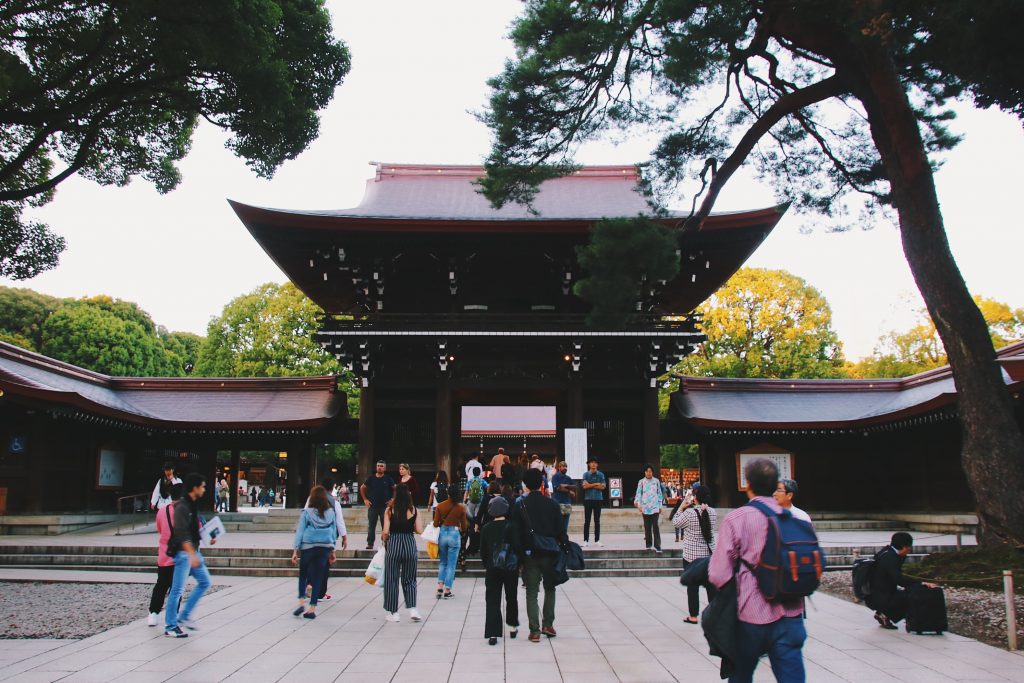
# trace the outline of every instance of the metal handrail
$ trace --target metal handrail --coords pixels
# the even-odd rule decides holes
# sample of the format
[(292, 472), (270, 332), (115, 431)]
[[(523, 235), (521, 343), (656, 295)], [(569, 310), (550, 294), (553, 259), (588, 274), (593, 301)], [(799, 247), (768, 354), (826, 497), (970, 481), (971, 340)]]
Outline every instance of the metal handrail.
[[(149, 502), (151, 493), (142, 493), (119, 497), (116, 501), (116, 509), (118, 516), (128, 514), (131, 526), (129, 530), (134, 531), (138, 520), (138, 516), (141, 512), (144, 515), (149, 512)], [(119, 524), (115, 535), (120, 535), (123, 529), (123, 525)], [(126, 513), (125, 511), (125, 502), (132, 501)]]

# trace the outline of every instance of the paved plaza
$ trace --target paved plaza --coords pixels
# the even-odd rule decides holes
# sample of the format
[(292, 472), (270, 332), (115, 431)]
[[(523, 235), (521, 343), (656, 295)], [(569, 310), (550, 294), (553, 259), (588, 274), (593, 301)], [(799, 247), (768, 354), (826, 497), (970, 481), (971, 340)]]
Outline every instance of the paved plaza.
[[(83, 640), (0, 640), (0, 681), (155, 681), (303, 681), (495, 683), (505, 681), (544, 683), (559, 681), (645, 683), (665, 681), (718, 682), (718, 660), (709, 656), (699, 627), (683, 623), (684, 590), (675, 579), (656, 578), (574, 579), (559, 588), (555, 638), (528, 643), (524, 626), (516, 640), (506, 638), (491, 647), (483, 637), (484, 603), (482, 579), (456, 579), (454, 600), (435, 600), (432, 579), (420, 579), (419, 604), (424, 622), (385, 623), (380, 590), (357, 579), (336, 579), (331, 581), (332, 600), (322, 604), (314, 621), (293, 617), (295, 579), (214, 577), (214, 582), (229, 587), (205, 597), (197, 611), (200, 630), (183, 640), (164, 638), (161, 628), (148, 628), (144, 618)], [(805, 650), (809, 681), (1024, 682), (1024, 657), (954, 635), (919, 636), (879, 629), (866, 608), (824, 595), (815, 595), (809, 608), (808, 641)], [(152, 581), (152, 576), (52, 571), (45, 575), (55, 579)], [(773, 681), (766, 661), (754, 680)], [(521, 613), (525, 623), (524, 595), (520, 589)]]

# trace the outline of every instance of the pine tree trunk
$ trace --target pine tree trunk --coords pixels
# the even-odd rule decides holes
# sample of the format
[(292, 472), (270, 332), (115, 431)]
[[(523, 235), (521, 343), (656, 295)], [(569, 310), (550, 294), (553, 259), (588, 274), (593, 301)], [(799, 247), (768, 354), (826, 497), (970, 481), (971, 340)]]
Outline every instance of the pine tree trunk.
[(979, 543), (987, 546), (1002, 543), (1024, 544), (1024, 437), (1015, 418), (1013, 403), (1003, 379), (985, 321), (971, 297), (949, 247), (931, 171), (917, 121), (892, 60), (879, 39), (858, 55), (858, 85), (854, 90), (866, 108), (874, 141), (888, 174), (899, 219), (903, 249), (914, 278), (946, 350), (958, 394), (959, 417), (963, 431), (962, 465), (976, 501), (979, 523)]

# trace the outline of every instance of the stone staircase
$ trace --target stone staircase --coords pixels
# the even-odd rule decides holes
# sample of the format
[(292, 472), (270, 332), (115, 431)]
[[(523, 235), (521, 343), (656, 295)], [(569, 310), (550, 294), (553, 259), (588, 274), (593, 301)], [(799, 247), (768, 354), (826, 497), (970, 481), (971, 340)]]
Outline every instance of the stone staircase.
[[(125, 546), (35, 545), (0, 545), (0, 569), (28, 568), (91, 571), (155, 572), (156, 550), (152, 545)], [(587, 569), (572, 574), (579, 577), (649, 577), (678, 576), (682, 566), (681, 550), (668, 547), (662, 555), (640, 549), (589, 549), (585, 551)], [(297, 569), (290, 564), (290, 548), (222, 548), (214, 547), (202, 550), (207, 564), (213, 574), (259, 577), (285, 577), (297, 575)], [(355, 577), (362, 576), (374, 552), (360, 549), (340, 552), (331, 574), (338, 577)], [(849, 569), (855, 556), (871, 556), (878, 548), (874, 546), (825, 548), (829, 571)], [(436, 576), (439, 564), (421, 551), (418, 566), (418, 576)], [(483, 576), (484, 568), (477, 557), (467, 558), (466, 568), (459, 576)], [(950, 549), (938, 546), (919, 546), (909, 560), (916, 561), (930, 553)]]
[[(41, 570), (50, 569), (93, 571), (155, 572), (156, 552), (154, 547), (82, 546), (49, 546), (26, 545), (0, 547), (0, 569), (33, 567)], [(668, 550), (660, 556), (651, 552), (616, 550), (587, 551), (587, 570), (572, 573), (579, 577), (656, 576), (677, 576), (681, 567), (681, 550)], [(261, 577), (284, 577), (297, 576), (297, 570), (290, 562), (291, 551), (287, 549), (209, 548), (202, 552), (212, 574)], [(336, 577), (363, 577), (374, 551), (361, 550), (338, 552), (338, 559), (330, 574)], [(418, 566), (418, 575), (422, 577), (437, 576), (438, 561), (430, 559), (421, 551)], [(459, 576), (484, 577), (484, 568), (479, 558), (467, 558), (465, 571), (457, 572)]]

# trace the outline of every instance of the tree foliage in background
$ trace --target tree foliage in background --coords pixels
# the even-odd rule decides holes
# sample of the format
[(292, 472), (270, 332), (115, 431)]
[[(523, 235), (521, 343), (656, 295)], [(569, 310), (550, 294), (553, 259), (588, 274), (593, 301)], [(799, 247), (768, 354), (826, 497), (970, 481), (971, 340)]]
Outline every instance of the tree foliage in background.
[(89, 369), (106, 374), (136, 376), (178, 376), (190, 374), (195, 362), (201, 337), (187, 332), (173, 332), (155, 325), (151, 317), (135, 303), (104, 296), (78, 299), (61, 299), (23, 288), (0, 287), (0, 340)]
[(42, 343), (39, 351), (44, 355), (105, 374), (119, 376), (174, 376), (182, 373), (171, 362), (148, 314), (132, 303), (102, 296), (85, 299), (67, 301), (44, 321), (42, 328)]
[(832, 378), (844, 376), (842, 346), (832, 326), (831, 308), (823, 295), (801, 278), (782, 270), (743, 268), (697, 309), (703, 318), (702, 331), (708, 339), (696, 351), (675, 367), (678, 373), (697, 376), (782, 378)]
[(342, 388), (348, 393), (350, 408), (358, 399), (352, 376), (333, 356), (322, 349), (313, 339), (322, 310), (291, 283), (281, 284), (267, 283), (246, 294), (234, 299), (225, 306), (221, 315), (210, 322), (207, 333), (200, 346), (195, 368), (195, 375), (226, 377), (269, 377), (306, 376), (336, 374), (341, 376)]
[(599, 222), (592, 229), (588, 244), (577, 248), (578, 263), (587, 274), (574, 285), (574, 293), (592, 305), (586, 321), (589, 326), (604, 329), (615, 329), (629, 325), (636, 313), (636, 302), (641, 299), (640, 289), (644, 282), (673, 279), (679, 270), (679, 260), (676, 251), (677, 244), (673, 232), (643, 216), (632, 218), (606, 219)]
[(700, 466), (699, 455), (699, 444), (666, 444), (660, 446), (661, 460), (661, 467), (681, 470), (685, 468), (696, 468)]
[[(922, 310), (919, 315), (920, 321), (908, 330), (902, 332), (892, 331), (881, 337), (872, 355), (848, 366), (849, 376), (859, 378), (889, 378), (904, 377), (946, 365), (948, 361), (942, 342), (926, 310)], [(1024, 337), (1024, 308), (1013, 309), (1008, 304), (976, 295), (973, 299), (980, 309), (989, 329), (993, 345), (997, 349)]]
[(124, 186), (138, 175), (153, 183), (159, 192), (170, 192), (182, 179), (176, 165), (188, 152), (197, 123), (202, 119), (230, 133), (227, 146), (259, 175), (268, 178), (285, 161), (297, 157), (319, 134), (318, 110), (324, 109), (351, 66), (348, 48), (332, 35), (330, 17), (321, 0), (258, 0), (167, 2), (160, 0), (5, 0), (0, 6), (0, 275), (24, 279), (55, 266), (65, 244), (43, 224), (24, 218), (25, 208), (50, 202), (57, 184), (77, 173), (102, 185)]
[(647, 175), (653, 191), (669, 191), (686, 177), (701, 183), (692, 214), (681, 229), (698, 231), (727, 181), (748, 160), (796, 207), (843, 218), (852, 192), (868, 198), (867, 207), (892, 207), (898, 215), (904, 254), (947, 353), (958, 389), (963, 466), (978, 505), (980, 542), (1024, 544), (1024, 441), (981, 314), (970, 295), (949, 249), (933, 178), (937, 155), (957, 142), (944, 125), (953, 115), (946, 107), (950, 97), (972, 97), (979, 106), (995, 105), (1024, 118), (1024, 51), (1016, 49), (1018, 27), (1024, 20), (1024, 4), (1016, 0), (865, 0), (835, 4), (811, 0), (529, 0), (511, 32), (518, 54), (493, 81), (486, 119), (494, 134), (484, 191), (494, 204), (530, 197), (539, 180), (570, 167), (577, 144), (607, 132), (650, 126), (662, 134)]
[(175, 375), (190, 375), (193, 371), (198, 358), (198, 353), (203, 337), (194, 333), (173, 331), (168, 331), (164, 326), (158, 326), (156, 331), (158, 336), (163, 344), (168, 360), (176, 370)]
[(42, 346), (42, 326), (46, 319), (63, 304), (63, 300), (28, 289), (20, 288), (0, 287), (0, 341), (4, 341), (37, 353)]

